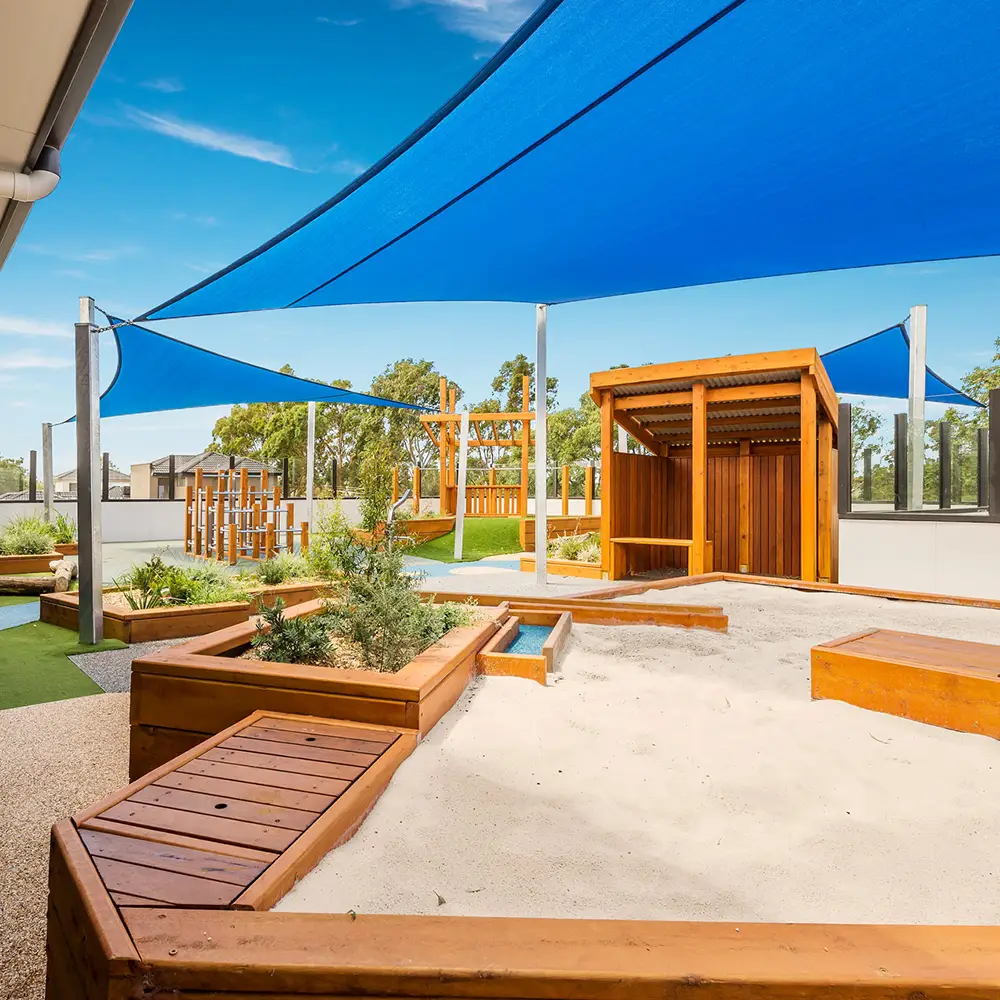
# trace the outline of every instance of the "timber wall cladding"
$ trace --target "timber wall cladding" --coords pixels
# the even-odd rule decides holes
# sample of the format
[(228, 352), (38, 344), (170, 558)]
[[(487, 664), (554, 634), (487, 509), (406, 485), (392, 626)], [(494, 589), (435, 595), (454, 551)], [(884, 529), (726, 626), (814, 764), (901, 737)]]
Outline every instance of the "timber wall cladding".
[[(691, 538), (691, 458), (685, 455), (664, 457), (615, 453), (612, 462), (616, 502), (611, 509), (611, 536)], [(749, 512), (750, 546), (750, 574), (790, 576), (799, 575), (799, 462), (797, 445), (778, 453), (771, 445), (766, 453), (751, 450)], [(707, 464), (707, 535), (714, 545), (714, 571), (739, 573), (739, 457), (736, 453), (710, 455)], [(631, 545), (626, 552), (628, 574), (666, 567), (687, 568), (687, 549)]]

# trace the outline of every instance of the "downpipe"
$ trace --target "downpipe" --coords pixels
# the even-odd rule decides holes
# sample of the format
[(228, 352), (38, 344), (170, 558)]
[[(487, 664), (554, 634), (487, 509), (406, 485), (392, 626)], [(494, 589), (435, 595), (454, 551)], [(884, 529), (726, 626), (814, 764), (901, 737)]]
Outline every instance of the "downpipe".
[(33, 203), (46, 197), (55, 189), (60, 179), (60, 151), (50, 146), (45, 146), (33, 171), (29, 173), (0, 170), (0, 197), (23, 203)]

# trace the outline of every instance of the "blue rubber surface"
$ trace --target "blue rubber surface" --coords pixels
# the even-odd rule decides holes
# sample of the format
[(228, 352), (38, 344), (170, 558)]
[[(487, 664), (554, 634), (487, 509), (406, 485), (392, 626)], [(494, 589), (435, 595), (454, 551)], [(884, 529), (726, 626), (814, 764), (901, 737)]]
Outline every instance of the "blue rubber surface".
[(541, 653), (542, 646), (553, 630), (552, 626), (530, 625), (521, 624), (518, 636), (504, 652), (518, 654), (537, 655)]
[(38, 601), (28, 603), (0, 606), (0, 630), (11, 628), (39, 620), (40, 605)]

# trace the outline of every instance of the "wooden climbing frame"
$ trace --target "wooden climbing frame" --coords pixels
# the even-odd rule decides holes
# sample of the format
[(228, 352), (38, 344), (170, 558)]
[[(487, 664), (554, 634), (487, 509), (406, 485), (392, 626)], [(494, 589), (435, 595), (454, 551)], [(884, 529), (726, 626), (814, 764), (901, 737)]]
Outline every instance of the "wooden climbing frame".
[(305, 554), (309, 545), (309, 525), (305, 520), (295, 527), (293, 502), (282, 500), (277, 478), (271, 487), (267, 470), (261, 470), (258, 489), (251, 488), (246, 468), (219, 472), (216, 488), (204, 482), (204, 470), (197, 468), (194, 485), (185, 487), (185, 519), (184, 552), (189, 555), (236, 564), (239, 559), (257, 560), (296, 550), (295, 538), (299, 538), (298, 551)]

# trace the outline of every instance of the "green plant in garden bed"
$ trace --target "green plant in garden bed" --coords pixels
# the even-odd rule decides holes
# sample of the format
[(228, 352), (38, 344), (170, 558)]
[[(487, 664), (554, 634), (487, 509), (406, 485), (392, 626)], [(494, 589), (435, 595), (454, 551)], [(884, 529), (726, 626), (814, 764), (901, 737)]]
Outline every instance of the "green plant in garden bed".
[(50, 526), (39, 517), (31, 515), (24, 515), (13, 518), (0, 528), (0, 555), (28, 555), (52, 552), (54, 540), (50, 531)]
[(257, 631), (250, 642), (259, 658), (270, 661), (287, 663), (321, 665), (329, 662), (332, 650), (329, 625), (324, 615), (305, 616), (289, 619), (284, 616), (285, 603), (281, 598), (277, 598), (272, 608), (258, 606), (259, 620), (256, 627)]
[(71, 544), (77, 541), (78, 532), (76, 523), (72, 518), (67, 516), (60, 512), (57, 513), (55, 522), (51, 522), (47, 523), (47, 528), (53, 539), (56, 544)]
[(312, 572), (309, 561), (306, 557), (289, 553), (282, 553), (269, 559), (261, 561), (251, 575), (242, 579), (264, 584), (268, 586), (274, 586), (294, 580), (311, 578)]
[(327, 601), (324, 612), (311, 618), (291, 619), (261, 610), (266, 628), (279, 633), (274, 646), (259, 636), (255, 637), (255, 654), (272, 660), (287, 656), (320, 656), (320, 650), (327, 650), (321, 659), (280, 660), (284, 662), (327, 662), (337, 666), (339, 649), (346, 642), (364, 668), (395, 673), (420, 652), (441, 639), (451, 628), (472, 623), (475, 606), (468, 604), (436, 604), (422, 600), (416, 589), (424, 577), (406, 570), (402, 540), (393, 537), (393, 531), (360, 542), (339, 507), (318, 525), (313, 533), (309, 559), (313, 571), (338, 584), (336, 595)]
[(187, 605), (198, 605), (250, 600), (250, 596), (245, 586), (222, 567), (211, 563), (193, 567), (185, 567), (168, 564), (158, 555), (154, 555), (147, 562), (134, 566), (125, 577), (114, 581), (133, 611), (176, 604)]
[(600, 562), (600, 533), (590, 533), (564, 536), (551, 540), (548, 545), (548, 554), (554, 558), (595, 564)]

